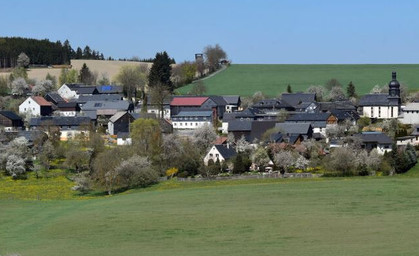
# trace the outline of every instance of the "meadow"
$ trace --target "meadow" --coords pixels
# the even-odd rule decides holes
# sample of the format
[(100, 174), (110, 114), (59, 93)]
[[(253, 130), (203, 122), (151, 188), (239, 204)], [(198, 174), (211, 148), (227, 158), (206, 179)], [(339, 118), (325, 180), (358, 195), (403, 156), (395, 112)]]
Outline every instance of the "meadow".
[(167, 181), (146, 189), (134, 190), (120, 195), (84, 200), (18, 200), (0, 199), (0, 255), (18, 253), (23, 256), (28, 255), (323, 255), (418, 255), (417, 238), (419, 234), (419, 171), (417, 167), (406, 175), (394, 177), (374, 177), (295, 179), (276, 179), (192, 182)]
[[(419, 64), (389, 64), (329, 65), (296, 65), (280, 64), (276, 65), (250, 64), (232, 64), (230, 67), (214, 76), (202, 81), (207, 87), (206, 95), (230, 95), (251, 96), (255, 91), (260, 91), (269, 96), (274, 97), (286, 91), (287, 85), (290, 84), (294, 92), (301, 91), (305, 91), (310, 85), (325, 85), (329, 79), (336, 78), (345, 88), (351, 80), (356, 87), (356, 90), (359, 95), (367, 94), (375, 85), (386, 85), (391, 79), (391, 71), (397, 71), (399, 82), (408, 86), (410, 90), (415, 90), (419, 89)], [(177, 90), (184, 94), (189, 92), (194, 84), (190, 84)]]

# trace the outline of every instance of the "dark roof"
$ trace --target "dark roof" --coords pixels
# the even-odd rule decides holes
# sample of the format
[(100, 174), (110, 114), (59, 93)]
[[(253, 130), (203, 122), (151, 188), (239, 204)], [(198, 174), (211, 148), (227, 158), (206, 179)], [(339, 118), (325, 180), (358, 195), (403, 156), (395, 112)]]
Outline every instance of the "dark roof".
[(44, 132), (36, 130), (34, 131), (28, 130), (30, 131), (22, 130), (20, 132), (19, 130), (17, 137), (23, 137), (30, 143), (31, 143), (41, 136), (41, 135), (46, 136), (47, 136)]
[(123, 138), (121, 139), (130, 138), (130, 132), (118, 132), (117, 134), (117, 138)]
[(262, 137), (265, 132), (270, 129), (275, 127), (275, 125), (277, 121), (273, 120), (254, 120), (253, 122), (252, 120), (251, 133), (249, 139), (250, 142), (252, 142), (256, 139), (261, 140)]
[(358, 112), (354, 110), (332, 110), (331, 112), (339, 121), (348, 119), (349, 120), (357, 120), (360, 118)]
[(367, 94), (362, 97), (361, 98), (359, 102), (359, 106), (397, 106), (398, 104), (397, 102), (391, 101), (389, 99), (389, 95), (387, 94)]
[(104, 109), (109, 109), (124, 110), (128, 110), (130, 105), (131, 104), (127, 101), (119, 100), (115, 101), (89, 101), (85, 103), (82, 107), (83, 111), (87, 110)]
[(252, 106), (253, 108), (270, 109), (293, 109), (293, 106), (284, 101), (281, 101), (277, 99), (265, 99), (259, 101)]
[(371, 143), (388, 144), (392, 144), (393, 142), (391, 138), (385, 134), (380, 132), (362, 132), (364, 133), (353, 135), (361, 138), (362, 142), (365, 143)]
[(58, 103), (57, 107), (60, 108), (77, 108), (78, 104), (77, 102), (61, 102), (59, 103)]
[(283, 138), (283, 134), (279, 132), (278, 133), (274, 133), (270, 135), (270, 142), (276, 142), (274, 143), (281, 142), (282, 142)]
[(348, 101), (336, 101), (334, 102), (319, 102), (317, 103), (318, 107), (317, 110), (323, 112), (335, 110), (356, 110), (356, 108), (352, 102)]
[(92, 95), (80, 95), (78, 99), (73, 99), (72, 101), (78, 102), (81, 103), (85, 103), (89, 101), (112, 101), (121, 100), (123, 99), (122, 95), (114, 94), (96, 94)]
[(223, 120), (227, 121), (228, 120), (232, 120), (236, 119), (245, 118), (254, 119), (256, 116), (265, 114), (264, 112), (258, 109), (252, 108), (248, 108), (242, 111), (238, 111), (230, 113), (224, 113), (224, 115)]
[(208, 97), (210, 98), (210, 99), (214, 101), (217, 106), (226, 106), (227, 104), (226, 100), (221, 96), (213, 95)]
[(1, 116), (2, 115), (10, 120), (14, 120), (18, 121), (23, 119), (12, 111), (0, 111)]
[(89, 117), (79, 116), (72, 117), (56, 116), (49, 116), (47, 117), (41, 117), (31, 118), (29, 124), (29, 126), (41, 126), (45, 124), (45, 122), (51, 122), (55, 125), (60, 126), (79, 126), (83, 124), (90, 123), (91, 119)]
[(306, 122), (319, 121), (326, 121), (329, 117), (332, 114), (330, 113), (298, 113), (290, 116), (286, 119), (287, 122), (291, 121), (292, 122), (300, 122), (308, 121)]
[(228, 130), (229, 132), (240, 131), (251, 131), (252, 127), (252, 121), (254, 120), (231, 120), (229, 121), (228, 122)]
[(290, 105), (295, 107), (303, 102), (315, 102), (316, 100), (316, 94), (312, 93), (283, 93), (280, 99), (286, 102)]
[(45, 95), (45, 99), (55, 104), (57, 104), (61, 102), (65, 102), (65, 101), (58, 93), (54, 92), (51, 92)]
[(86, 87), (81, 87), (75, 88), (75, 90), (77, 93), (78, 94), (93, 94), (98, 93), (96, 86), (84, 86)]
[(226, 146), (220, 145), (214, 145), (215, 147), (224, 159), (229, 159), (233, 157), (237, 154), (235, 150), (232, 148), (227, 148)]
[(172, 117), (211, 117), (212, 115), (212, 111), (181, 111), (176, 115)]
[(222, 96), (229, 106), (230, 105), (239, 105), (240, 103), (240, 96), (234, 95), (230, 95), (226, 96)]
[(96, 86), (96, 87), (99, 94), (118, 94), (123, 92), (123, 88), (121, 86), (111, 85), (100, 85)]
[(279, 129), (279, 131), (285, 134), (300, 134), (305, 135), (309, 132), (311, 125), (310, 123), (277, 123), (276, 122), (275, 127)]

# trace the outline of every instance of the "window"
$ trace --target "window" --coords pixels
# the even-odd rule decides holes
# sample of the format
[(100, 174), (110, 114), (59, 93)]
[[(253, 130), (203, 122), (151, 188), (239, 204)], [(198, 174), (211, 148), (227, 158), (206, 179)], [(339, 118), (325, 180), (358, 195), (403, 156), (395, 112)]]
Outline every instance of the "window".
[(219, 158), (219, 154), (216, 154), (216, 157)]
[(209, 155), (212, 159), (213, 155), (211, 152)]
[(393, 117), (393, 107), (390, 108), (391, 113), (391, 117)]
[(381, 117), (381, 107), (379, 107), (378, 110), (378, 117)]
[(374, 113), (373, 108), (372, 106), (370, 112), (370, 117), (373, 117)]

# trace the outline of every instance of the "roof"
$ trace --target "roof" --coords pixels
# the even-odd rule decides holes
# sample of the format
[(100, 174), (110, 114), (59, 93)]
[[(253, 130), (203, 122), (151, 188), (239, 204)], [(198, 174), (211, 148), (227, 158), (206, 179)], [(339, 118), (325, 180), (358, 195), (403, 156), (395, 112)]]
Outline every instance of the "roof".
[(83, 87), (75, 88), (75, 90), (77, 93), (78, 94), (93, 94), (98, 91), (97, 90), (96, 86), (85, 86)]
[(170, 105), (173, 106), (201, 106), (207, 99), (208, 101), (208, 97), (174, 97), (171, 102)]
[(77, 102), (59, 102), (57, 105), (58, 108), (77, 108), (78, 104)]
[(96, 94), (92, 95), (80, 95), (78, 99), (74, 99), (71, 101), (75, 101), (80, 103), (84, 103), (90, 101), (114, 101), (121, 100), (124, 98), (120, 95), (116, 94)]
[(55, 92), (51, 92), (45, 95), (46, 100), (48, 98), (50, 98), (53, 102), (55, 104), (62, 102), (66, 102), (65, 101), (58, 93)]
[(212, 113), (212, 111), (181, 111), (176, 115), (174, 117), (184, 116), (182, 117), (196, 117), (200, 116), (211, 117)]
[(275, 126), (277, 128), (283, 133), (286, 134), (301, 134), (305, 135), (309, 132), (311, 124), (309, 123), (276, 123)]
[(338, 110), (356, 110), (356, 108), (352, 102), (348, 101), (336, 101), (332, 102), (318, 102), (318, 110), (323, 112), (327, 111)]
[(46, 100), (41, 96), (31, 96), (31, 97), (38, 105), (43, 106), (52, 106), (52, 103)]
[(367, 94), (362, 97), (361, 98), (359, 102), (359, 106), (392, 106), (392, 105), (396, 106), (398, 105), (397, 102), (391, 101), (389, 99), (389, 95), (387, 94)]
[(227, 143), (227, 137), (225, 136), (221, 136), (217, 137), (214, 143), (216, 145), (220, 145), (225, 143), (226, 141)]
[(357, 120), (360, 118), (358, 112), (354, 110), (343, 110), (335, 109), (337, 110), (332, 110), (331, 113), (339, 120), (347, 120), (345, 119), (353, 120)]
[(214, 145), (214, 146), (220, 154), (224, 159), (229, 159), (237, 155), (236, 151), (232, 148), (230, 147), (229, 149), (228, 147), (221, 145)]
[(85, 103), (82, 107), (82, 111), (89, 110), (107, 109), (120, 110), (128, 110), (129, 108), (130, 103), (128, 101), (118, 100), (116, 101), (89, 101)]
[(254, 108), (279, 109), (288, 108), (292, 108), (294, 107), (284, 101), (281, 101), (277, 99), (265, 99), (259, 101), (252, 106)]
[(359, 137), (360, 137), (363, 143), (371, 143), (388, 144), (392, 144), (393, 142), (391, 138), (384, 133), (378, 132), (363, 132), (360, 134), (353, 135)]
[(215, 102), (217, 106), (226, 106), (227, 104), (227, 103), (223, 97), (221, 96), (213, 95), (208, 97)]
[(404, 107), (403, 111), (419, 111), (419, 103), (409, 103)]
[(91, 119), (89, 117), (81, 116), (68, 117), (60, 116), (47, 116), (49, 117), (44, 116), (46, 117), (41, 117), (31, 118), (29, 124), (29, 126), (41, 126), (45, 124), (45, 122), (51, 122), (55, 125), (60, 126), (79, 126), (83, 124), (90, 123)]
[(121, 138), (123, 139), (130, 138), (130, 132), (118, 132), (117, 134), (117, 138)]
[(121, 93), (123, 92), (123, 88), (121, 86), (111, 85), (100, 85), (96, 86), (96, 87), (99, 94), (110, 94)]
[(226, 96), (222, 96), (228, 105), (238, 105), (240, 102), (240, 96), (236, 95), (228, 95)]
[(0, 111), (0, 115), (2, 115), (10, 120), (14, 120), (18, 121), (23, 119), (12, 111)]
[[(115, 122), (125, 115), (126, 114), (129, 112), (125, 111), (120, 111), (122, 112), (118, 112), (113, 115), (109, 120), (109, 121), (114, 123)], [(132, 115), (133, 119), (135, 119), (134, 116), (133, 117)]]
[(315, 102), (316, 100), (316, 94), (312, 93), (283, 93), (280, 99), (286, 102), (290, 105), (295, 107), (296, 106), (303, 102)]
[(228, 130), (229, 132), (240, 131), (251, 131), (252, 125), (252, 120), (232, 120), (228, 121)]
[(254, 118), (258, 115), (262, 115), (265, 114), (264, 112), (258, 109), (254, 108), (248, 108), (242, 111), (238, 111), (230, 113), (224, 113), (223, 121), (224, 120), (230, 120), (242, 118), (249, 118), (253, 119)]
[(251, 133), (249, 139), (250, 142), (252, 142), (256, 139), (260, 140), (265, 132), (270, 129), (275, 127), (275, 125), (277, 121), (273, 120), (256, 120), (252, 121)]
[(312, 121), (326, 121), (329, 117), (332, 114), (330, 113), (298, 113), (288, 117), (286, 120), (287, 122), (290, 121), (294, 122), (305, 121), (311, 122)]

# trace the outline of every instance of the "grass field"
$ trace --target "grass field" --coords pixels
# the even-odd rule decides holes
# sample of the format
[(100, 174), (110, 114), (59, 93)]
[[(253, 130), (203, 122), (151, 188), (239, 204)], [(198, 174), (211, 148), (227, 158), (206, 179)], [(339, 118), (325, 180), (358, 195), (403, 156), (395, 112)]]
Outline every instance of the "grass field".
[[(229, 68), (210, 78), (204, 80), (207, 90), (208, 95), (214, 94), (219, 95), (235, 95), (248, 96), (257, 91), (261, 91), (265, 94), (272, 97), (276, 96), (285, 91), (289, 83), (294, 91), (304, 91), (311, 85), (323, 85), (332, 78), (338, 79), (345, 88), (351, 80), (356, 87), (358, 94), (367, 94), (374, 85), (382, 85), (387, 84), (391, 79), (391, 71), (397, 71), (399, 82), (405, 84), (411, 89), (419, 90), (419, 64), (405, 64), (383, 65), (374, 64), (368, 65), (262, 65), (255, 65), (233, 64)], [(179, 92), (186, 93), (190, 91), (192, 84), (179, 89)]]
[(400, 177), (369, 177), (317, 179), (224, 181), (220, 182), (184, 183), (175, 181), (165, 182), (150, 188), (112, 197), (87, 200), (33, 201), (11, 200), (0, 200), (0, 255), (15, 253), (22, 255), (138, 255), (323, 255), (419, 255), (419, 250), (416, 239), (419, 235), (419, 172), (417, 168), (407, 175)]

